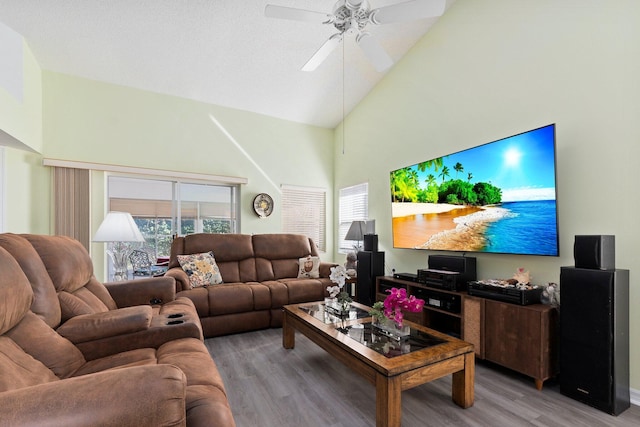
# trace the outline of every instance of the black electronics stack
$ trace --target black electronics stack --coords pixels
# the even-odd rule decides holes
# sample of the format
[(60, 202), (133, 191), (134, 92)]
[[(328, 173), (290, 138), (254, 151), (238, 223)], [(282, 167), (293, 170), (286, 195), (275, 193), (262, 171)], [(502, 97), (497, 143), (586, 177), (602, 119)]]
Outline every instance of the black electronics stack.
[[(433, 279), (440, 276), (442, 280), (448, 282), (455, 281), (456, 285), (454, 290), (448, 286), (444, 289), (460, 291), (466, 290), (469, 282), (477, 280), (476, 265), (476, 257), (459, 256), (437, 255), (430, 255), (428, 258), (428, 265), (429, 269), (422, 273), (425, 280), (433, 283)], [(448, 272), (458, 274), (445, 274)], [(418, 274), (420, 277), (420, 270)]]

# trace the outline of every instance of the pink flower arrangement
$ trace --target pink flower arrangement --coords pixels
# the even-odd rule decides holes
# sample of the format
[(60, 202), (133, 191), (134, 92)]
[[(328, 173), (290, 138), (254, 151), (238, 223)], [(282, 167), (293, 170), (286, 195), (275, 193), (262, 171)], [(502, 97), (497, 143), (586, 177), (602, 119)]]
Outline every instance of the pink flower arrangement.
[(403, 323), (403, 314), (402, 310), (406, 310), (412, 312), (420, 312), (423, 308), (425, 301), (422, 299), (415, 298), (413, 295), (407, 296), (407, 291), (403, 288), (398, 289), (396, 288), (392, 288), (386, 291), (391, 294), (384, 300), (384, 315), (388, 318), (394, 320), (398, 327), (402, 327)]

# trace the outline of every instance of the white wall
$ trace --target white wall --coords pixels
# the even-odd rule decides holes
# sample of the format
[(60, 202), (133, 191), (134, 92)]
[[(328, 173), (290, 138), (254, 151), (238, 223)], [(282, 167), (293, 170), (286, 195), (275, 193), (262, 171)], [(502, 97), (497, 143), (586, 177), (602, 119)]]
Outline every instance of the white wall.
[[(635, 217), (640, 205), (634, 174), (640, 153), (640, 78), (640, 25), (640, 2), (629, 0), (457, 0), (446, 14), (356, 109), (346, 120), (345, 155), (341, 150), (342, 128), (336, 129), (336, 189), (367, 180), (370, 184), (370, 218), (375, 219), (381, 250), (385, 251), (387, 268), (410, 272), (426, 267), (428, 251), (392, 249), (389, 171), (552, 123), (557, 123), (558, 202), (560, 235), (560, 257), (511, 256), (488, 254), (477, 255), (479, 278), (510, 278), (519, 266), (530, 270), (535, 283), (558, 282), (560, 266), (573, 264), (572, 246), (575, 234), (616, 234), (616, 265), (631, 270), (631, 306), (639, 301), (640, 294), (634, 268), (640, 240), (640, 228)], [(631, 361), (640, 360), (640, 312), (631, 310)], [(640, 364), (631, 362), (632, 387), (640, 390)]]

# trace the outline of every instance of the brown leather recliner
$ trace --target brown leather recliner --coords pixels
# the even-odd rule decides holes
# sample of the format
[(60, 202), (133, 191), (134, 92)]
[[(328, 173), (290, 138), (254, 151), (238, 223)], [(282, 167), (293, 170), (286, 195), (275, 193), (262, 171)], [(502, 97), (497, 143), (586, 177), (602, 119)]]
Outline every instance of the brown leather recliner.
[(212, 426), (231, 427), (235, 425), (220, 375), (203, 342), (195, 337), (170, 341), (155, 348), (144, 348), (117, 353), (88, 362), (77, 347), (54, 331), (42, 318), (30, 311), (34, 297), (34, 292), (20, 265), (5, 249), (0, 247), (0, 355), (0, 418), (2, 425), (63, 425), (68, 427), (83, 426)]
[(175, 284), (172, 278), (166, 277), (102, 284), (94, 277), (92, 261), (87, 251), (77, 240), (64, 236), (0, 233), (0, 247), (4, 247), (19, 263), (30, 282), (35, 296), (31, 310), (59, 333), (74, 343), (88, 360), (94, 359), (118, 352), (140, 348), (151, 347), (156, 348), (166, 342), (179, 338), (193, 337), (203, 340), (202, 328), (193, 304), (188, 298), (175, 298)]

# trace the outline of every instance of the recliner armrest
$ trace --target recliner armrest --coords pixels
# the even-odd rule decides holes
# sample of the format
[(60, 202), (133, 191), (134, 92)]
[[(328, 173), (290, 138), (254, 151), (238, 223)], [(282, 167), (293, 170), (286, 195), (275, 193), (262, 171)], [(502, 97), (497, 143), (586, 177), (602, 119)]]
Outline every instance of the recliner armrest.
[(330, 269), (339, 265), (335, 263), (324, 262), (320, 262), (319, 269), (319, 273), (320, 277), (327, 278), (329, 277), (331, 273)]
[(163, 277), (150, 278), (103, 283), (107, 289), (119, 308), (132, 306), (153, 304), (151, 305), (163, 304), (167, 302), (175, 300), (176, 288), (174, 277), (163, 276)]
[(56, 329), (59, 334), (74, 343), (81, 343), (139, 331), (148, 329), (150, 325), (153, 314), (152, 306), (146, 305), (129, 307), (97, 313), (76, 316), (70, 319)]
[(0, 417), (3, 425), (28, 425), (32, 426), (61, 425), (68, 427), (77, 427), (91, 425), (109, 425), (125, 427), (156, 426), (186, 426), (186, 379), (184, 373), (174, 365), (162, 364), (117, 369), (18, 389), (0, 393)]
[(171, 277), (175, 279), (176, 283), (176, 292), (192, 289), (189, 277), (185, 271), (180, 267), (174, 267), (169, 269), (165, 274), (165, 277)]

